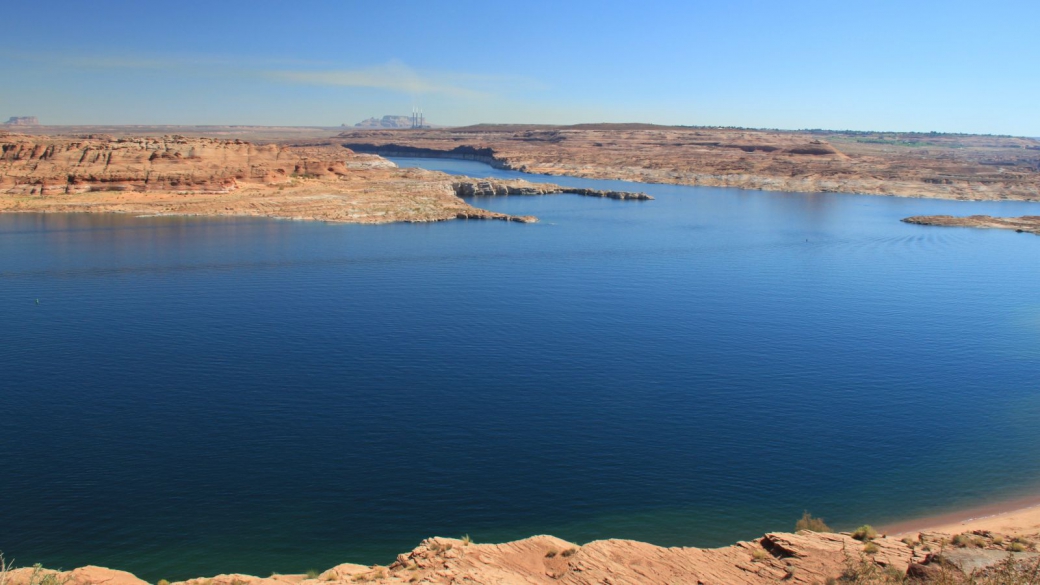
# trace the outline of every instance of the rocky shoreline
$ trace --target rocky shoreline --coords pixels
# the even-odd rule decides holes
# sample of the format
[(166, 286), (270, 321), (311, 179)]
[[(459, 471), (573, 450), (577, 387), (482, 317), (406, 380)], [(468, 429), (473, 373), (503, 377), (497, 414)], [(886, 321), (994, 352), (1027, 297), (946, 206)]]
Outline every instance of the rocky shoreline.
[(500, 168), (540, 174), (640, 182), (795, 192), (831, 192), (965, 200), (1040, 200), (1040, 139), (962, 135), (809, 131), (778, 131), (729, 128), (701, 128), (622, 124), (569, 126), (493, 125), (409, 131), (351, 130), (317, 143), (347, 145), (356, 151), (391, 156), (473, 159)]
[[(902, 539), (860, 532), (855, 534), (802, 531), (795, 533), (769, 533), (760, 538), (721, 548), (663, 547), (630, 540), (599, 540), (581, 546), (552, 536), (537, 536), (502, 544), (476, 544), (467, 539), (429, 538), (388, 565), (341, 564), (320, 573), (287, 575), (275, 574), (265, 578), (240, 574), (227, 574), (170, 583), (160, 580), (161, 585), (304, 585), (364, 583), (383, 584), (417, 583), (431, 585), (498, 583), (555, 584), (617, 584), (728, 583), (763, 584), (779, 582), (809, 584), (857, 576), (860, 583), (883, 583), (911, 577), (921, 582), (957, 583), (972, 575), (977, 577), (1015, 565), (1026, 571), (1040, 560), (1032, 540), (981, 531), (956, 535), (926, 532)], [(55, 571), (39, 568), (8, 569), (1, 577), (4, 585), (38, 585), (46, 583), (69, 585), (146, 585), (145, 581), (127, 572), (90, 566), (67, 571)]]
[(554, 184), (534, 183), (522, 180), (467, 179), (456, 179), (453, 183), (453, 188), (459, 197), (482, 197), (527, 195), (574, 194), (587, 197), (607, 198), (621, 200), (653, 200), (653, 196), (640, 192), (628, 192), (608, 190), (598, 190), (583, 188), (562, 187)]

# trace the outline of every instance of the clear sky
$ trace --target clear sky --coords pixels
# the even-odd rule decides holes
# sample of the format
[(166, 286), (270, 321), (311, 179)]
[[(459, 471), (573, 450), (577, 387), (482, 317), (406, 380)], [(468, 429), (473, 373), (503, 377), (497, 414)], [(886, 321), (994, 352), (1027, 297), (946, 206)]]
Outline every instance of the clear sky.
[(952, 131), (1040, 136), (1040, 1), (877, 0), (779, 1), (732, 0), (611, 3), (598, 1), (451, 2), (299, 1), (83, 1), (6, 2), (0, 12), (0, 116), (35, 115), (50, 124), (203, 124), (338, 125), (385, 114), (408, 114), (413, 105), (422, 105), (430, 122), (457, 125), (484, 122), (578, 123), (598, 121), (792, 128)]

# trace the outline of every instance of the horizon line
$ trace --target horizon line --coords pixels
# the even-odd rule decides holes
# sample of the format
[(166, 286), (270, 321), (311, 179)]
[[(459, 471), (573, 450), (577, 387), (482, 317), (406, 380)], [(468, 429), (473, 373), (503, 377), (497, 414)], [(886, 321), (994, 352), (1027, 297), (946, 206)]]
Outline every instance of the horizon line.
[[(1008, 134), (925, 130), (871, 130), (824, 128), (787, 128), (722, 125), (666, 124), (650, 122), (580, 122), (567, 124), (531, 122), (520, 123), (506, 122), (480, 122), (471, 124), (459, 125), (440, 124), (426, 130), (460, 129), (483, 126), (554, 127), (558, 128), (604, 126), (650, 126), (664, 128), (734, 130), (769, 132), (812, 133), (816, 132), (842, 134), (908, 134), (946, 136), (983, 136), (1040, 140), (1040, 136)], [(184, 128), (290, 128), (331, 130), (336, 129), (387, 130), (415, 131), (413, 128), (367, 128), (344, 124), (326, 126), (320, 125), (264, 124), (222, 124), (216, 123), (194, 124), (140, 123), (106, 124), (100, 123), (65, 124), (39, 124), (25, 125), (0, 123), (0, 131), (25, 130), (36, 128), (147, 128), (153, 127)]]

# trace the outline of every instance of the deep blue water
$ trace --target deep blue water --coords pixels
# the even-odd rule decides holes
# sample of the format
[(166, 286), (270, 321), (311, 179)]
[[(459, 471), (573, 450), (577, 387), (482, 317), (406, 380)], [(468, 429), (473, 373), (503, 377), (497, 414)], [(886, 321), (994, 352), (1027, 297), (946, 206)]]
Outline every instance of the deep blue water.
[[(431, 534), (497, 541), (546, 532), (580, 542), (607, 537), (635, 538), (665, 545), (719, 545), (790, 527), (805, 508), (839, 528), (890, 521), (1037, 491), (1040, 476), (1040, 238), (1006, 231), (922, 227), (898, 222), (908, 214), (1039, 214), (1040, 204), (937, 201), (851, 195), (770, 193), (552, 178), (552, 182), (647, 191), (658, 198), (647, 203), (558, 196), (477, 199), (476, 206), (542, 218), (538, 225), (480, 221), (368, 226), (249, 219), (141, 218), (113, 215), (0, 215), (0, 550), (19, 563), (68, 568), (90, 563), (129, 570), (156, 580), (238, 571), (257, 574), (327, 568), (340, 562), (385, 563)], [(479, 176), (519, 176), (465, 161), (422, 160), (423, 165)]]

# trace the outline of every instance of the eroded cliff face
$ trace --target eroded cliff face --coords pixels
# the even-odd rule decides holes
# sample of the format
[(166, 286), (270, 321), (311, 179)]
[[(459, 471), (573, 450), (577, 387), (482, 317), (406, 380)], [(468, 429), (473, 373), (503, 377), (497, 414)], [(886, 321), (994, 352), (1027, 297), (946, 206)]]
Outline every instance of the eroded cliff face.
[(295, 177), (314, 177), (343, 176), (352, 169), (389, 168), (391, 164), (377, 157), (356, 154), (340, 146), (290, 147), (275, 145), (256, 145), (241, 141), (171, 136), (156, 138), (114, 138), (96, 135), (69, 139), (9, 135), (0, 137), (0, 192), (15, 194), (69, 194), (99, 191), (226, 193), (246, 185), (268, 185), (285, 183)]
[[(1027, 576), (1040, 557), (1035, 551), (1008, 553), (1005, 538), (986, 532), (969, 534), (970, 545), (953, 546), (950, 535), (927, 533), (902, 540), (886, 537), (863, 543), (847, 534), (803, 532), (795, 533), (769, 533), (759, 539), (721, 548), (664, 547), (628, 540), (601, 540), (581, 546), (550, 536), (538, 536), (502, 544), (477, 544), (457, 539), (431, 537), (387, 566), (342, 564), (315, 576), (275, 574), (266, 578), (237, 574), (191, 579), (173, 585), (308, 585), (365, 583), (384, 584), (418, 583), (430, 585), (481, 584), (659, 585), (684, 583), (765, 585), (779, 583), (814, 584), (836, 579), (859, 583), (895, 583), (911, 577), (922, 583), (965, 583), (970, 576), (985, 584), (984, 575), (1002, 570), (1001, 564), (1010, 561), (1020, 565), (1022, 574)], [(25, 568), (8, 572), (6, 585), (32, 585), (48, 575), (67, 585), (147, 585), (144, 581), (129, 573), (93, 567), (64, 572), (35, 569)]]

